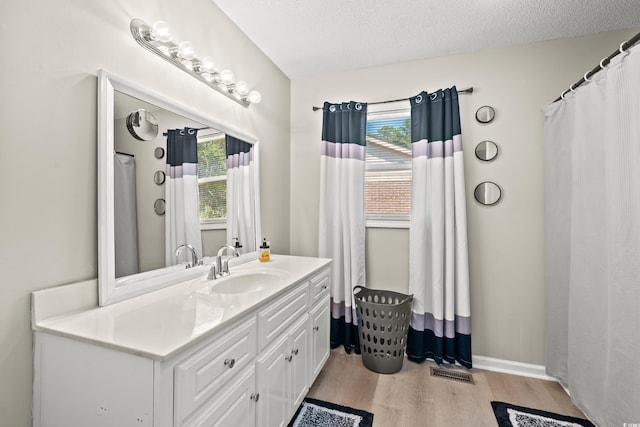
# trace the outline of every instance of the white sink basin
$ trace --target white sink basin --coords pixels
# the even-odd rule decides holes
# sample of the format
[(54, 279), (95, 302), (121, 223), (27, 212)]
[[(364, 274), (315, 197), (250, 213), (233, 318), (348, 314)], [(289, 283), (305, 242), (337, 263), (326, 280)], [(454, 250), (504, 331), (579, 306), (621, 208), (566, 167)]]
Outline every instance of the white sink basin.
[(243, 294), (257, 292), (270, 287), (284, 283), (285, 277), (283, 273), (271, 271), (258, 271), (236, 272), (231, 271), (231, 275), (223, 278), (212, 281), (210, 292), (221, 294)]

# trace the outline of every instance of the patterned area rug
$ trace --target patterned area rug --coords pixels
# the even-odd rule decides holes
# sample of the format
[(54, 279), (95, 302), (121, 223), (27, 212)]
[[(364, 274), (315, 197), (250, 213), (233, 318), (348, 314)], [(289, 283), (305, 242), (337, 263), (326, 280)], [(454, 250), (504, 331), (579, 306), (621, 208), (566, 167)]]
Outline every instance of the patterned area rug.
[(502, 402), (495, 402), (491, 402), (499, 427), (596, 427), (589, 421), (584, 419), (560, 415), (559, 414), (517, 406)]
[(305, 398), (288, 426), (290, 427), (372, 427), (373, 421), (373, 414), (368, 412), (338, 405), (323, 401), (309, 398)]

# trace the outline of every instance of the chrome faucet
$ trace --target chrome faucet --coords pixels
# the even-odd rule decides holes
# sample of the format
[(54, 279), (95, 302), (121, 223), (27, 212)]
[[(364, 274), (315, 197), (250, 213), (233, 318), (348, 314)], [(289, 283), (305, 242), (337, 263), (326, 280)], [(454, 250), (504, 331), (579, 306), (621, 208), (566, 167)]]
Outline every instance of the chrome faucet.
[(230, 257), (222, 260), (222, 256), (225, 251), (231, 250), (232, 256), (235, 257), (239, 257), (240, 254), (236, 248), (230, 245), (225, 245), (220, 248), (217, 254), (216, 261), (212, 266), (207, 277), (209, 280), (213, 280), (219, 277), (230, 274), (228, 265)]
[(200, 264), (201, 260), (200, 262), (198, 259), (197, 253), (194, 247), (188, 244), (183, 244), (179, 246), (178, 246), (175, 252), (176, 264), (179, 262), (179, 255), (182, 249), (185, 248), (189, 249), (191, 253), (192, 260), (190, 264), (187, 264), (187, 268), (193, 267)]

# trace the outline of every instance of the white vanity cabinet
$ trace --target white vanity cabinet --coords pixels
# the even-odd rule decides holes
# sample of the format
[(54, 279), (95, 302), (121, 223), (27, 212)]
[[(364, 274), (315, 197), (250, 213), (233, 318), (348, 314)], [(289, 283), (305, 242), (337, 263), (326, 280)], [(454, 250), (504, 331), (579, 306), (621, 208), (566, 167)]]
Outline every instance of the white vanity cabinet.
[[(50, 321), (40, 322), (35, 333), (33, 425), (37, 427), (125, 427), (129, 426), (178, 427), (214, 426), (225, 427), (269, 427), (286, 426), (326, 361), (329, 353), (329, 260), (262, 303), (255, 303), (228, 321), (223, 321), (214, 333), (205, 334), (163, 358), (96, 342), (86, 337), (70, 336), (63, 326), (66, 320), (59, 316)], [(118, 323), (112, 319), (103, 322), (104, 311), (92, 315), (92, 321), (83, 318), (86, 329), (91, 322), (112, 326)], [(157, 322), (166, 324), (170, 313), (158, 317)], [(109, 331), (110, 337), (118, 333), (122, 324)], [(109, 306), (114, 313), (123, 302)], [(131, 329), (141, 326), (130, 324)]]

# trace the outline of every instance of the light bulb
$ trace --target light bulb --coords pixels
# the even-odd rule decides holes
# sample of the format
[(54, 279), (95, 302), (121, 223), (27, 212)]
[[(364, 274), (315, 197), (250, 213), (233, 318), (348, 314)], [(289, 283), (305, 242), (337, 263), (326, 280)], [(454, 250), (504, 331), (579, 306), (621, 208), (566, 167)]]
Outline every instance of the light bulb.
[(214, 81), (214, 75), (210, 73), (208, 73), (204, 72), (206, 73), (201, 73), (201, 76), (208, 82), (210, 82)]
[(242, 96), (246, 96), (249, 92), (249, 87), (247, 82), (243, 81), (238, 81), (235, 86), (235, 90), (238, 94)]
[(190, 70), (193, 70), (193, 63), (191, 60), (187, 60), (185, 59), (181, 61), (181, 64), (186, 68)]
[(208, 56), (205, 56), (200, 62), (200, 68), (201, 72), (206, 73), (213, 73), (215, 70), (216, 65), (215, 62), (212, 57)]
[(226, 85), (230, 85), (234, 83), (235, 77), (232, 71), (230, 70), (222, 70), (220, 73), (220, 77), (222, 84)]
[(249, 102), (250, 102), (253, 104), (258, 104), (261, 100), (261, 95), (258, 91), (254, 90), (250, 92), (249, 91), (248, 98)]
[(151, 32), (151, 38), (155, 41), (166, 43), (172, 41), (172, 36), (169, 24), (163, 21), (157, 21), (152, 25)]
[(159, 50), (166, 56), (171, 56), (171, 52), (169, 47), (168, 46), (160, 45), (159, 47), (158, 45), (158, 50)]
[(192, 43), (187, 41), (184, 41), (179, 44), (178, 49), (178, 55), (182, 58), (188, 60), (192, 60), (195, 56), (195, 52)]

